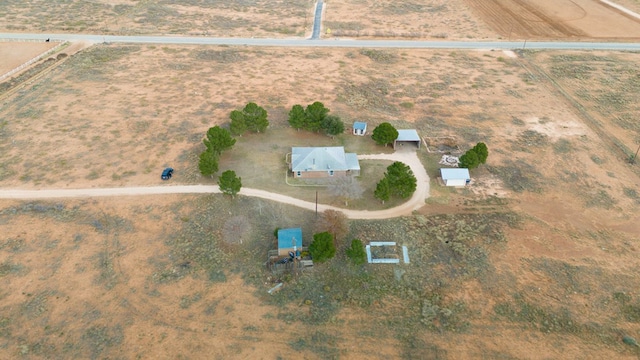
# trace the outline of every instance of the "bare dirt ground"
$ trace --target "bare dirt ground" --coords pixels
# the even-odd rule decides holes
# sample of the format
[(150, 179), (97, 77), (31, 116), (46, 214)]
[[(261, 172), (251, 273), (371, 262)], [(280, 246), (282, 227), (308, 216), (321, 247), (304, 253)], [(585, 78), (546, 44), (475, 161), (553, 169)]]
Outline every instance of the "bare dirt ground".
[[(366, 1), (349, 0), (345, 1), (330, 1), (326, 3), (323, 25), (323, 37), (376, 38), (398, 37), (403, 38), (458, 39), (466, 39), (491, 38), (495, 37), (495, 33), (475, 17), (464, 1), (448, 1), (444, 0), (428, 1), (406, 1), (402, 2), (385, 0), (381, 1), (366, 0)], [(353, 14), (361, 14), (364, 16), (353, 16)]]
[[(227, 122), (228, 113), (251, 99), (267, 107), (273, 128), (265, 134), (245, 135), (223, 159), (253, 187), (263, 183), (271, 191), (284, 180), (279, 170), (289, 145), (334, 142), (369, 152), (365, 139), (344, 136), (336, 139), (286, 129), (286, 112), (295, 103), (306, 104), (319, 99), (347, 122), (367, 118), (371, 126), (384, 120), (432, 136), (455, 136), (462, 149), (484, 140), (492, 153), (488, 165), (474, 171), (474, 189), (456, 190), (434, 187), (427, 205), (411, 216), (389, 221), (351, 222), (351, 236), (371, 240), (402, 238), (411, 249), (412, 265), (396, 269), (367, 267), (365, 272), (331, 274), (322, 269), (342, 269), (344, 259), (289, 283), (276, 298), (263, 295), (274, 284), (261, 266), (274, 227), (303, 225), (306, 234), (312, 234), (313, 214), (242, 197), (233, 202), (218, 197), (178, 196), (77, 200), (25, 203), (3, 199), (2, 252), (4, 318), (2, 351), (10, 357), (25, 353), (37, 358), (45, 355), (151, 357), (159, 353), (196, 356), (213, 353), (220, 358), (263, 356), (270, 359), (295, 350), (310, 358), (413, 357), (470, 358), (487, 353), (518, 358), (573, 357), (634, 357), (633, 350), (621, 342), (622, 333), (638, 337), (635, 290), (640, 282), (635, 275), (638, 226), (633, 215), (638, 210), (638, 175), (619, 148), (608, 146), (613, 141), (630, 150), (639, 131), (625, 114), (634, 114), (637, 92), (631, 91), (637, 59), (632, 53), (459, 51), (297, 50), (98, 45), (72, 57), (60, 67), (4, 103), (2, 110), (2, 187), (30, 189), (159, 185), (158, 171), (167, 163), (177, 168), (174, 184), (213, 183), (196, 175), (195, 161), (203, 132), (212, 125)], [(250, 249), (225, 248), (223, 228), (235, 216), (246, 216), (254, 230)], [(500, 225), (511, 212), (524, 218), (522, 224), (498, 232), (464, 237), (463, 233)], [(437, 156), (418, 152), (431, 178), (437, 178)], [(410, 280), (393, 286), (394, 272), (403, 269)], [(258, 166), (249, 154), (252, 149), (264, 154)], [(330, 286), (300, 288), (307, 280)], [(584, 112), (607, 126), (592, 126)], [(396, 325), (381, 325), (377, 319), (396, 319)], [(345, 283), (354, 276), (369, 285)], [(19, 328), (26, 320), (35, 321), (36, 327)], [(260, 169), (276, 167), (273, 178)], [(617, 114), (616, 122), (602, 114)], [(568, 99), (582, 103), (582, 111)], [(392, 299), (400, 291), (403, 300)]]
[[(473, 187), (458, 190), (433, 185), (426, 206), (408, 216), (387, 220), (352, 220), (335, 259), (302, 274), (271, 275), (264, 270), (265, 251), (274, 247), (273, 229), (301, 225), (307, 246), (316, 227), (315, 213), (273, 202), (245, 197), (231, 199), (215, 195), (177, 195), (37, 201), (0, 200), (0, 358), (290, 358), (448, 358), (546, 359), (551, 358), (636, 359), (639, 350), (622, 342), (625, 335), (640, 340), (639, 245), (640, 170), (627, 162), (640, 141), (637, 117), (639, 100), (636, 53), (572, 51), (551, 52), (266, 49), (205, 47), (98, 45), (75, 55), (4, 102), (0, 108), (0, 187), (24, 189), (79, 188), (158, 185), (163, 165), (176, 167), (175, 184), (215, 183), (197, 175), (196, 162), (204, 132), (210, 126), (227, 122), (229, 112), (253, 100), (268, 109), (272, 128), (265, 134), (245, 135), (220, 161), (242, 175), (245, 185), (283, 193), (299, 192), (308, 200), (311, 192), (281, 186), (284, 155), (290, 146), (302, 144), (343, 144), (362, 153), (373, 153), (367, 141), (346, 135), (333, 138), (286, 129), (286, 114), (292, 105), (322, 101), (346, 122), (365, 119), (371, 128), (384, 121), (431, 136), (454, 136), (463, 151), (481, 140), (489, 146), (489, 163), (473, 171)], [(409, 247), (410, 265), (351, 267), (343, 252), (350, 239), (397, 241)], [(437, 178), (439, 155), (417, 152), (431, 179)], [(271, 297), (265, 293), (278, 280), (286, 281), (283, 289)], [(369, 174), (382, 175), (373, 161), (362, 170)]]
[[(546, 1), (512, 0), (484, 1), (480, 0), (465, 0), (475, 13), (492, 29), (504, 38), (515, 39), (584, 39), (595, 38), (605, 39), (609, 38), (634, 40), (640, 38), (640, 19), (629, 15), (598, 0), (550, 0)], [(637, 6), (637, 2), (628, 4)]]
[(30, 60), (35, 57), (44, 53), (57, 45), (57, 43), (35, 42), (22, 43), (18, 42), (5, 43), (0, 43), (0, 56), (3, 60), (0, 64), (0, 76), (1, 76)]

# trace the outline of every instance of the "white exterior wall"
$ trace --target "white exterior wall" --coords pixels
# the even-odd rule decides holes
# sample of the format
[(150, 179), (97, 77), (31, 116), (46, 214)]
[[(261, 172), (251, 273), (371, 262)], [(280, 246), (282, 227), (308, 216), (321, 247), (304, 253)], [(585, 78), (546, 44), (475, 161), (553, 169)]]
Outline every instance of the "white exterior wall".
[(447, 180), (446, 181), (446, 186), (465, 186), (466, 184), (466, 180), (464, 179), (449, 179)]

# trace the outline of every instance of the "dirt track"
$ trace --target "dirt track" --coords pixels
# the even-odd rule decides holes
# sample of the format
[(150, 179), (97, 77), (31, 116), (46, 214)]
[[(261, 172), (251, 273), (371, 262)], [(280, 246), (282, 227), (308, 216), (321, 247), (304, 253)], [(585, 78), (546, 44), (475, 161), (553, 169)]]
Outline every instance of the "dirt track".
[[(167, 194), (210, 193), (221, 193), (218, 185), (179, 185), (175, 186), (160, 186), (138, 187), (68, 189), (21, 190), (17, 189), (0, 189), (0, 199), (45, 199), (91, 197), (148, 195)], [(318, 204), (318, 211), (329, 209), (341, 211), (348, 217), (354, 219), (382, 219), (408, 215), (425, 205), (425, 200), (429, 195), (429, 178), (415, 151), (405, 151), (392, 154), (366, 155), (360, 155), (358, 159), (370, 159), (400, 161), (410, 166), (417, 180), (417, 188), (412, 197), (406, 202), (396, 207), (378, 211), (356, 210), (343, 209), (322, 204)], [(316, 210), (316, 204), (314, 203), (279, 194), (257, 189), (247, 188), (241, 188), (240, 195), (256, 197), (297, 206), (309, 210)]]

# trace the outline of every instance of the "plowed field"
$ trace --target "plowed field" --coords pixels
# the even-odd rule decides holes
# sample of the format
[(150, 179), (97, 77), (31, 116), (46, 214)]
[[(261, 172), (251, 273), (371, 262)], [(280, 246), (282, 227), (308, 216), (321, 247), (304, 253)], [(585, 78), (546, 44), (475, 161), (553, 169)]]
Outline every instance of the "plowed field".
[(640, 38), (640, 19), (629, 12), (625, 12), (599, 0), (545, 0), (541, 1), (523, 0), (466, 0), (467, 3), (479, 17), (483, 19), (486, 24), (502, 36), (513, 39), (589, 39), (602, 38), (635, 39)]

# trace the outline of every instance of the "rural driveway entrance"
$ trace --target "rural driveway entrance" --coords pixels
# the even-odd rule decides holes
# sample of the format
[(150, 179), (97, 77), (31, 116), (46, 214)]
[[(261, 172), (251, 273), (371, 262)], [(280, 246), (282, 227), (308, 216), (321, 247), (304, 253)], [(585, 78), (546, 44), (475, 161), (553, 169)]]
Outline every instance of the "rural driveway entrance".
[[(110, 188), (62, 189), (27, 190), (11, 189), (0, 189), (0, 199), (45, 199), (68, 198), (126, 196), (168, 194), (220, 193), (218, 185), (179, 185), (172, 186), (134, 187)], [(429, 195), (429, 178), (415, 151), (403, 151), (390, 154), (360, 155), (359, 159), (402, 161), (410, 167), (417, 179), (417, 188), (412, 197), (406, 202), (394, 208), (374, 211), (344, 209), (318, 203), (318, 211), (323, 211), (327, 209), (331, 209), (343, 212), (350, 219), (384, 219), (408, 215), (425, 205), (425, 200)], [(313, 211), (316, 207), (315, 203), (302, 200), (280, 194), (252, 188), (242, 188), (239, 195), (252, 196), (296, 206)]]

